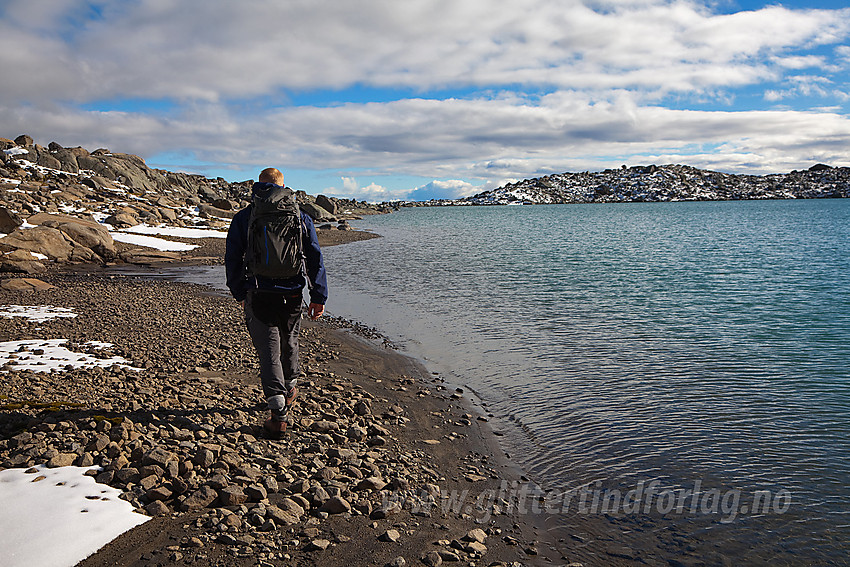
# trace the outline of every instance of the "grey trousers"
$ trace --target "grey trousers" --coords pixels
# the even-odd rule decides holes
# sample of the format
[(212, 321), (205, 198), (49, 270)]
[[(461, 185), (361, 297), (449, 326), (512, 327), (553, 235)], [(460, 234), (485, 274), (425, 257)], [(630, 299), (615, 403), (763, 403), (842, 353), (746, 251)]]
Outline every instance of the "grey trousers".
[(282, 414), (285, 409), (284, 397), (289, 390), (295, 386), (300, 375), (298, 347), (301, 322), (302, 296), (256, 291), (249, 291), (244, 306), (246, 324), (259, 359), (261, 384), (270, 409), (273, 413)]

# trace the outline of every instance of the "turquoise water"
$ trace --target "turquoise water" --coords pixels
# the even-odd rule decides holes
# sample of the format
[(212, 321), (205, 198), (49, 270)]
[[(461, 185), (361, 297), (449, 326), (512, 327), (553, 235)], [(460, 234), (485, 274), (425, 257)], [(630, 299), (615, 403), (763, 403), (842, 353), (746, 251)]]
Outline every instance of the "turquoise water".
[[(511, 455), (540, 486), (556, 494), (586, 486), (605, 496), (656, 481), (661, 490), (715, 489), (728, 505), (725, 514), (709, 507), (669, 511), (653, 502), (646, 513), (553, 514), (548, 520), (556, 528), (589, 535), (565, 543), (566, 555), (593, 561), (604, 537), (603, 524), (615, 524), (643, 562), (663, 564), (671, 557), (692, 554), (711, 564), (844, 564), (850, 552), (850, 425), (850, 200), (813, 200), (485, 207), (415, 208), (356, 222), (384, 237), (324, 250), (332, 291), (328, 311), (377, 327), (451, 382), (472, 389), (484, 404)], [(772, 506), (756, 507), (753, 496), (759, 491)]]

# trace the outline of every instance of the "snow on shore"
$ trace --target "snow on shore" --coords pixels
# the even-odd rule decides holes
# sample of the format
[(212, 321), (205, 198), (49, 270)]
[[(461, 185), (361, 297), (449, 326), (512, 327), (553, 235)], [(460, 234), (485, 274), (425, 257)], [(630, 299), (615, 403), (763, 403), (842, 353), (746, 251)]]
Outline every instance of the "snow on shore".
[(170, 236), (174, 237), (198, 239), (203, 238), (226, 238), (228, 232), (211, 229), (181, 227), (157, 226), (140, 224), (129, 228), (118, 230), (108, 227), (111, 235), (115, 241), (156, 249), (161, 251), (180, 252), (190, 251), (198, 247), (198, 245), (176, 242), (158, 238), (152, 235)]
[(183, 252), (192, 250), (198, 247), (197, 245), (176, 242), (150, 236), (115, 231), (110, 233), (112, 237), (115, 241), (156, 249), (161, 251), (178, 252)]
[(59, 567), (75, 565), (126, 531), (147, 521), (148, 517), (135, 513), (131, 504), (118, 498), (122, 491), (102, 484), (96, 484), (94, 478), (83, 475), (88, 468), (80, 467), (47, 468), (41, 465), (32, 469), (8, 469), (0, 472), (0, 556), (5, 567), (29, 567), (41, 565)]
[(55, 307), (50, 305), (44, 306), (34, 306), (6, 305), (0, 307), (0, 317), (8, 318), (21, 317), (38, 322), (42, 322), (58, 318), (72, 318), (77, 317), (77, 313), (73, 313), (73, 309), (69, 308)]
[(172, 236), (183, 238), (226, 238), (228, 232), (211, 229), (178, 227), (162, 226), (153, 226), (144, 224), (140, 224), (123, 230), (125, 232), (138, 234)]
[[(115, 365), (123, 366), (134, 370), (129, 361), (121, 357), (100, 358), (84, 353), (72, 351), (63, 346), (69, 340), (61, 338), (57, 339), (40, 339), (0, 342), (0, 372), (5, 372), (9, 369), (19, 370), (29, 370), (37, 372), (65, 371), (69, 366), (74, 368), (85, 367), (109, 367)], [(98, 349), (112, 346), (108, 343), (90, 342), (85, 345)]]

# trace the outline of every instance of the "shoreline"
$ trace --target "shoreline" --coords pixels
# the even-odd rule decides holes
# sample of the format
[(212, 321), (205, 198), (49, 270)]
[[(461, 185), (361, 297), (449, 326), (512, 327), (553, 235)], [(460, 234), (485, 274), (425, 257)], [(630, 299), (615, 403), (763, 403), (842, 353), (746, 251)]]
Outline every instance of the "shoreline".
[[(265, 440), (255, 434), (264, 412), (253, 362), (254, 352), (231, 298), (218, 297), (199, 285), (107, 275), (86, 270), (78, 273), (50, 272), (42, 278), (58, 287), (53, 290), (23, 294), (2, 290), (0, 303), (52, 304), (75, 308), (79, 316), (34, 324), (15, 319), (2, 333), (2, 340), (66, 337), (73, 341), (96, 340), (113, 342), (113, 351), (146, 368), (134, 377), (129, 371), (72, 371), (68, 374), (8, 373), (2, 392), (10, 398), (83, 403), (83, 408), (67, 407), (56, 412), (25, 408), (12, 412), (4, 409), (0, 463), (6, 466), (13, 451), (5, 440), (18, 432), (48, 423), (73, 424), (68, 433), (71, 438), (90, 437), (85, 427), (100, 413), (120, 422), (148, 449), (161, 444), (175, 452), (175, 438), (161, 435), (166, 423), (194, 433), (194, 448), (236, 435), (233, 450), (243, 461), (252, 457), (241, 452), (243, 445), (263, 453), (253, 468), (275, 476), (277, 491), (266, 490), (266, 497), (230, 506), (215, 506), (188, 511), (173, 509), (114, 540), (80, 565), (209, 564), (257, 565), (258, 559), (265, 564), (385, 565), (403, 556), (408, 564), (419, 564), (429, 552), (430, 562), (459, 560), (496, 564), (546, 564), (561, 560), (528, 516), (488, 515), (488, 521), (477, 525), (473, 509), (444, 513), (438, 506), (427, 509), (419, 499), (429, 490), (439, 498), (497, 490), (502, 481), (519, 482), (519, 472), (506, 460), (488, 423), (478, 420), (464, 396), (448, 391), (416, 360), (376, 344), (330, 321), (306, 322), (302, 334), (302, 358), (307, 375), (295, 423), (284, 444)], [(268, 522), (255, 519), (261, 503), (267, 510), (299, 496), (307, 506), (297, 522), (270, 530)], [(323, 511), (314, 493), (320, 485), (349, 504), (341, 513)], [(182, 315), (203, 328), (202, 337), (191, 337), (185, 320), (170, 318), (176, 297), (188, 307)], [(353, 391), (369, 412), (362, 416), (348, 404), (339, 392)], [(403, 495), (402, 509), (380, 519), (382, 506)], [(354, 441), (339, 432), (359, 425), (367, 437)], [(216, 400), (194, 396), (194, 388), (221, 390)], [(220, 424), (201, 438), (207, 411)], [(370, 471), (378, 473), (379, 483), (355, 490)], [(210, 473), (195, 466), (198, 487), (210, 484)], [(116, 470), (115, 459), (94, 454), (95, 460)], [(483, 544), (467, 537), (476, 528), (484, 528)], [(231, 486), (238, 484), (241, 470), (230, 470)], [(224, 410), (236, 411), (243, 424), (230, 420)], [(124, 469), (133, 469), (133, 451), (128, 451)], [(165, 476), (160, 486), (181, 484)], [(109, 388), (118, 386), (126, 399), (122, 400)], [(18, 466), (27, 466), (40, 460), (35, 456)], [(228, 392), (241, 402), (237, 404), (225, 399)], [(113, 483), (134, 489), (134, 482)], [(151, 424), (158, 424), (159, 432), (150, 434)], [(181, 463), (196, 459), (187, 452)], [(152, 503), (142, 494), (139, 505)]]

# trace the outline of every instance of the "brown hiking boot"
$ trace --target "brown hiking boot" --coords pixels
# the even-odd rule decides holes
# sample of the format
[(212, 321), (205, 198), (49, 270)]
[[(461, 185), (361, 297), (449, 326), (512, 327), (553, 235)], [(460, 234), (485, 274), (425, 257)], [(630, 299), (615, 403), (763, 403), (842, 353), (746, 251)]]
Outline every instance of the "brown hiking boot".
[(286, 421), (278, 419), (273, 416), (264, 421), (263, 428), (264, 432), (270, 437), (274, 439), (279, 439), (286, 430)]

